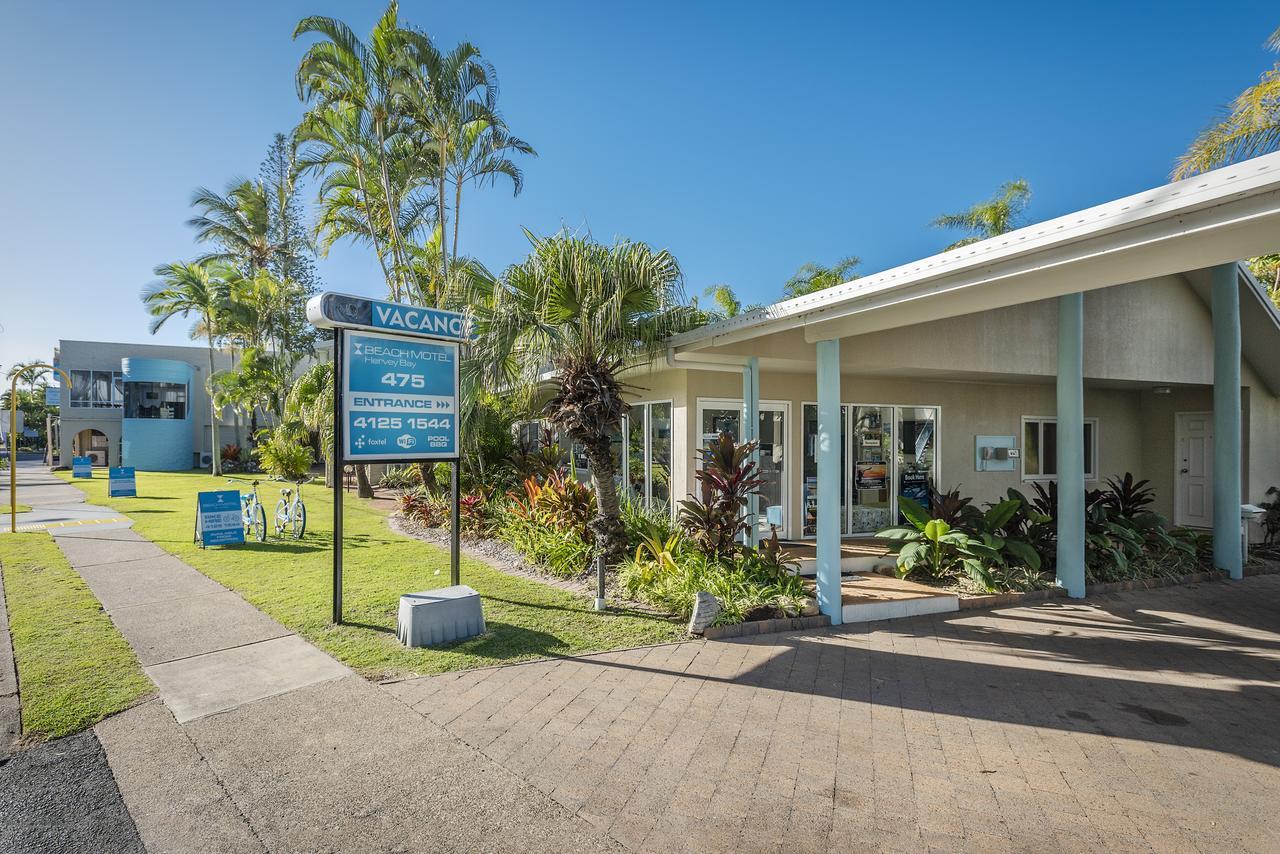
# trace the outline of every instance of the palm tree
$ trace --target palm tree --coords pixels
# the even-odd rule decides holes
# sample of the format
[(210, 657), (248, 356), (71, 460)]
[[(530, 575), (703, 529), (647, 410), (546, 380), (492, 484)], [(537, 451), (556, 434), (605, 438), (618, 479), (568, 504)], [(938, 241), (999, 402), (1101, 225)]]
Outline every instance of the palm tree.
[(209, 367), (207, 386), (210, 396), (211, 440), (213, 445), (211, 474), (220, 475), (219, 412), (214, 402), (212, 379), (215, 373), (215, 333), (218, 317), (227, 303), (227, 280), (235, 275), (235, 271), (215, 262), (196, 262), (162, 264), (154, 270), (158, 279), (144, 289), (142, 298), (145, 306), (154, 319), (149, 326), (153, 335), (170, 319), (176, 316), (184, 317), (194, 313), (207, 342)]
[(734, 317), (740, 314), (762, 308), (761, 304), (756, 303), (744, 305), (741, 300), (731, 286), (724, 283), (709, 286), (703, 291), (702, 296), (709, 299), (714, 304), (714, 308), (702, 309), (695, 297), (691, 302), (692, 307), (699, 310), (705, 315), (708, 322)]
[(784, 297), (789, 299), (823, 290), (855, 279), (859, 277), (853, 270), (862, 263), (857, 256), (849, 256), (840, 260), (834, 265), (829, 267), (813, 262), (802, 265), (797, 271), (783, 286)]
[[(331, 17), (313, 16), (302, 19), (295, 29), (294, 38), (310, 33), (322, 37), (305, 52), (295, 75), (299, 98), (313, 105), (304, 124), (335, 127), (340, 133), (329, 144), (338, 161), (359, 163), (353, 176), (364, 198), (366, 224), (372, 225), (380, 218), (368, 207), (372, 185), (377, 184), (382, 205), (381, 220), (386, 227), (387, 248), (392, 260), (389, 281), (392, 299), (399, 300), (409, 268), (406, 257), (406, 239), (399, 226), (404, 187), (394, 182), (391, 161), (398, 147), (402, 152), (412, 144), (405, 136), (410, 129), (404, 111), (404, 30), (399, 27), (397, 2), (392, 0), (364, 43), (345, 23)], [(312, 128), (303, 138), (316, 136), (319, 128)]]
[(454, 203), (451, 257), (455, 261), (458, 256), (458, 239), (463, 185), (470, 182), (479, 188), (488, 182), (492, 187), (501, 176), (507, 178), (512, 184), (513, 196), (519, 196), (523, 186), (523, 172), (510, 155), (514, 153), (537, 157), (536, 151), (525, 141), (510, 134), (504, 120), (492, 110), (488, 117), (478, 119), (463, 126), (446, 162), (445, 171), (454, 188)]
[(198, 257), (197, 262), (221, 262), (235, 265), (243, 275), (252, 277), (260, 270), (266, 269), (281, 251), (281, 247), (272, 240), (271, 201), (265, 187), (260, 183), (237, 177), (229, 183), (225, 196), (203, 187), (197, 188), (190, 204), (200, 212), (186, 223), (195, 229), (197, 242), (210, 242), (218, 246), (220, 250)]
[(940, 216), (931, 223), (933, 227), (966, 231), (971, 235), (948, 245), (943, 251), (948, 251), (1005, 233), (1017, 227), (1020, 223), (1021, 215), (1029, 202), (1031, 195), (1029, 184), (1025, 179), (1019, 178), (1003, 184), (993, 198), (973, 205), (965, 211)]
[(620, 516), (610, 435), (618, 431), (627, 408), (618, 374), (628, 368), (645, 363), (659, 353), (667, 337), (696, 323), (698, 311), (681, 303), (681, 270), (671, 253), (624, 240), (609, 246), (566, 234), (540, 238), (526, 232), (533, 247), (527, 260), (508, 269), (498, 281), (489, 281), (493, 299), (478, 301), (476, 357), (470, 363), (484, 373), (489, 389), (533, 389), (553, 370), (556, 389), (543, 414), (584, 448), (595, 485), (598, 512), (591, 524), (597, 552), (616, 561), (627, 544)]
[[(1258, 83), (1247, 88), (1237, 96), (1221, 119), (1201, 132), (1178, 161), (1171, 178), (1178, 180), (1231, 163), (1277, 150), (1280, 146), (1280, 63), (1276, 63), (1271, 69), (1263, 73)], [(1280, 51), (1280, 29), (1276, 29), (1265, 43), (1272, 51)]]
[[(437, 206), (437, 224), (443, 234), (447, 233), (446, 188), (451, 164), (455, 165), (455, 176), (464, 176), (468, 168), (456, 166), (464, 159), (458, 153), (459, 141), (466, 138), (466, 129), (472, 126), (500, 127), (501, 121), (495, 110), (497, 91), (496, 73), (472, 43), (462, 42), (446, 53), (440, 51), (425, 34), (415, 30), (401, 30), (401, 43), (403, 50), (401, 68), (409, 94), (406, 108), (424, 145), (434, 150)], [(440, 256), (442, 279), (448, 280), (448, 258), (442, 251)], [(522, 147), (528, 147), (521, 140), (514, 140)]]

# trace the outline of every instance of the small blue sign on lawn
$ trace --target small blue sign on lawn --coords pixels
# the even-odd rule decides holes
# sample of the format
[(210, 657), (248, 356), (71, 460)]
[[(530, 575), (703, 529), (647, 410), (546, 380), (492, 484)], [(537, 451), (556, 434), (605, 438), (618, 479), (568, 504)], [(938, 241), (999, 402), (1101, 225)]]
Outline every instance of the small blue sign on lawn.
[(89, 456), (76, 456), (72, 458), (72, 470), (73, 478), (92, 478), (93, 457)]
[(110, 467), (109, 472), (109, 478), (108, 489), (109, 497), (137, 497), (135, 467)]
[(240, 543), (245, 542), (241, 506), (241, 496), (237, 490), (218, 490), (198, 493), (197, 520), (197, 529), (202, 546), (210, 546)]

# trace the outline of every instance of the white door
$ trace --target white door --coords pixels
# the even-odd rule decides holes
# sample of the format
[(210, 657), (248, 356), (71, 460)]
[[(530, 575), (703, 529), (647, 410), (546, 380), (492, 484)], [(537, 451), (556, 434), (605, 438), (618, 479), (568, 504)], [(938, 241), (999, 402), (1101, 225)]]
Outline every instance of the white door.
[(1213, 422), (1212, 413), (1176, 413), (1175, 444), (1175, 525), (1189, 527), (1212, 528), (1212, 498)]

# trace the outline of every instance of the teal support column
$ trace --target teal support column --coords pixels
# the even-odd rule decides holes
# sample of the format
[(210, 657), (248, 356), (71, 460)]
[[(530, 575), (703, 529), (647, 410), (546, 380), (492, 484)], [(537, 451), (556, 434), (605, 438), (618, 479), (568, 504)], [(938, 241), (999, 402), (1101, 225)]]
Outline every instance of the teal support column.
[(1056, 581), (1073, 599), (1085, 596), (1085, 491), (1083, 377), (1083, 293), (1059, 296), (1056, 439), (1058, 483)]
[(833, 625), (842, 623), (840, 530), (841, 422), (841, 389), (839, 339), (817, 342), (817, 431), (816, 440), (817, 506), (816, 531), (817, 598), (820, 611), (829, 616)]
[(1241, 505), (1242, 501), (1242, 416), (1240, 380), (1241, 345), (1238, 272), (1236, 263), (1218, 265), (1212, 269), (1211, 303), (1214, 344), (1214, 376), (1213, 409), (1214, 414), (1213, 497), (1213, 558), (1215, 567), (1227, 571), (1232, 579), (1241, 579), (1243, 565)]
[[(743, 415), (740, 440), (744, 442), (759, 440), (760, 406), (759, 377), (759, 357), (749, 357), (743, 368)], [(753, 495), (748, 498), (748, 505), (746, 509), (749, 521), (749, 527), (745, 537), (748, 545), (756, 545), (759, 538), (759, 495)], [(760, 462), (759, 447), (750, 457), (756, 465), (758, 473)]]

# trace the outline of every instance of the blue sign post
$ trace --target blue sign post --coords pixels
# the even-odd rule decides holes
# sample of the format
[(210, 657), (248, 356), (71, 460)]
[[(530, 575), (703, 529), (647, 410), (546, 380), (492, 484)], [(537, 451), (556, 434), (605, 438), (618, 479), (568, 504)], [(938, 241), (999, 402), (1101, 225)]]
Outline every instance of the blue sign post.
[(110, 467), (109, 472), (108, 493), (110, 497), (137, 497), (135, 467)]
[(74, 456), (72, 459), (72, 472), (73, 478), (92, 478), (93, 457), (89, 456)]
[(198, 493), (196, 531), (201, 547), (245, 543), (240, 493), (236, 490), (217, 490)]
[(456, 459), (458, 453), (457, 436), (458, 345), (454, 343), (378, 333), (352, 332), (344, 334), (343, 388), (342, 392), (343, 460), (356, 463)]
[[(308, 300), (307, 317), (318, 327), (335, 329), (334, 466), (340, 470), (344, 463), (452, 461), (451, 584), (459, 584), (460, 526), (459, 457), (459, 346), (473, 338), (467, 316), (463, 313), (325, 292)], [(341, 477), (334, 480), (333, 623), (342, 623), (342, 568), (343, 502)]]

